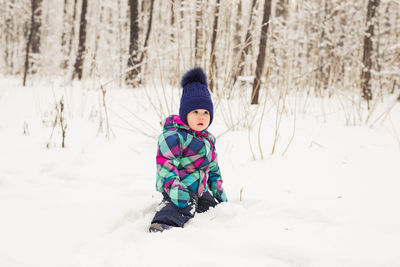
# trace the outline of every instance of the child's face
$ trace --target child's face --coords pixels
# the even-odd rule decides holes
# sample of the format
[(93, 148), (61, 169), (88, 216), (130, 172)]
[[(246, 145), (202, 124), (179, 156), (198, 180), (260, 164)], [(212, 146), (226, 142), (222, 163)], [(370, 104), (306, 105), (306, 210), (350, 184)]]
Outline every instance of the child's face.
[(210, 114), (208, 110), (204, 109), (196, 109), (187, 114), (187, 121), (190, 128), (196, 131), (201, 131), (205, 130), (208, 126), (210, 122)]

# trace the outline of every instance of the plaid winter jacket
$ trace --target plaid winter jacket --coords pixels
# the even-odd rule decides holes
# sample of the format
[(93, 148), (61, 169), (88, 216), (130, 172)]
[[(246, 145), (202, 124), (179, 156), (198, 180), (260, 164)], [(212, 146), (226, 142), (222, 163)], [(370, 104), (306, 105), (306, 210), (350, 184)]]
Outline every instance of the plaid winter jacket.
[(176, 115), (171, 115), (166, 120), (164, 125), (163, 132), (158, 139), (158, 150), (156, 159), (157, 165), (157, 178), (156, 187), (158, 191), (167, 193), (174, 204), (181, 208), (186, 207), (190, 198), (190, 194), (194, 194), (200, 197), (209, 189), (219, 202), (223, 202), (227, 201), (225, 193), (222, 187), (222, 180), (219, 167), (217, 161), (217, 155), (215, 151), (215, 137), (207, 131), (198, 132), (191, 129)]

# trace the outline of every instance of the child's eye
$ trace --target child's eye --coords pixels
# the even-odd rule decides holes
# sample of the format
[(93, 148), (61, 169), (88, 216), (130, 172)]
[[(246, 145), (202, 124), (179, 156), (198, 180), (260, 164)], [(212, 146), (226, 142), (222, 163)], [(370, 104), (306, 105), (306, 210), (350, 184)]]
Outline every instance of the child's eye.
[(204, 114), (209, 114), (209, 112), (207, 111), (205, 111)]
[(198, 114), (198, 111), (196, 110), (194, 111), (193, 112), (193, 113)]

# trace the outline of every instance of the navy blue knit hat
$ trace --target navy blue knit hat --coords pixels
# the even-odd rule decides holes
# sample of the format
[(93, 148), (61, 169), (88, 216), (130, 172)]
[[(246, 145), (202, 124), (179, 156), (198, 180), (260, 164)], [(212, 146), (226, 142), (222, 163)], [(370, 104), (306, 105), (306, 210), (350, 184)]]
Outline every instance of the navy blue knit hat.
[(181, 84), (183, 91), (180, 102), (180, 106), (179, 113), (180, 118), (184, 123), (188, 124), (187, 119), (187, 114), (192, 111), (196, 109), (205, 109), (209, 111), (210, 115), (210, 126), (213, 119), (213, 105), (210, 93), (209, 92), (207, 84), (207, 77), (202, 68), (196, 67), (186, 72), (182, 77)]

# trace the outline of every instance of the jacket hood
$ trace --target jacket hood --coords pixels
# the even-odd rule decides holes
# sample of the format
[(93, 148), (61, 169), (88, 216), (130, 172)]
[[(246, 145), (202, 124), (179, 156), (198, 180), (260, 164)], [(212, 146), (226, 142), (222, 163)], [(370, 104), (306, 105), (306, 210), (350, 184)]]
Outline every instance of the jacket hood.
[(178, 128), (188, 130), (190, 131), (191, 130), (189, 126), (182, 121), (178, 115), (171, 115), (167, 117), (164, 123), (163, 130), (168, 130), (174, 128)]
[(192, 129), (186, 124), (182, 121), (178, 115), (171, 115), (166, 118), (163, 128), (163, 132), (164, 131), (177, 128), (186, 130), (192, 133), (199, 138), (202, 139), (211, 135), (206, 129), (200, 132)]

